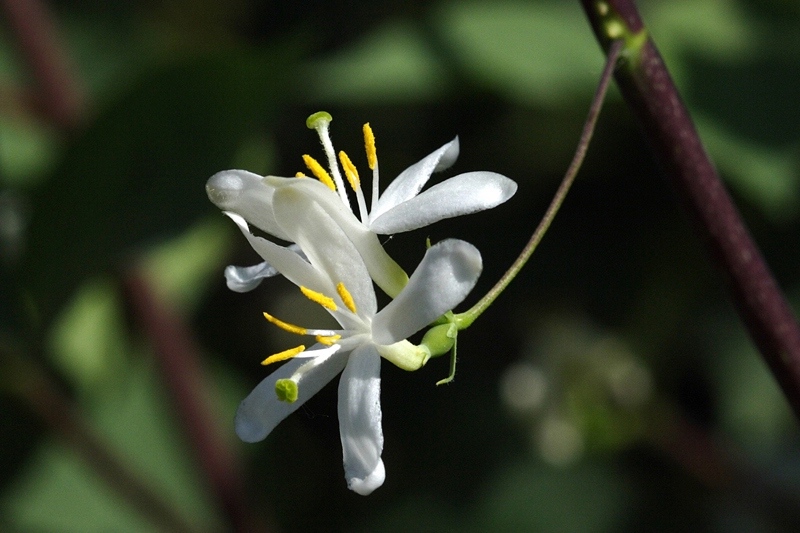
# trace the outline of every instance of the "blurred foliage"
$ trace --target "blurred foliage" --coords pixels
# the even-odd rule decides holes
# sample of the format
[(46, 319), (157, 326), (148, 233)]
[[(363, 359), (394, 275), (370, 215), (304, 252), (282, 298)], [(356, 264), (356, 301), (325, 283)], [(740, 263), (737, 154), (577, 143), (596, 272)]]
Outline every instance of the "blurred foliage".
[[(52, 2), (55, 21), (91, 105), (79, 129), (64, 132), (25, 110), (22, 96), (34, 85), (7, 26), (0, 33), (0, 242), (0, 364), (16, 352), (47, 365), (103, 439), (191, 524), (202, 530), (223, 530), (224, 517), (207, 493), (178, 414), (168, 400), (152, 353), (130, 320), (117, 281), (131, 268), (142, 268), (160, 296), (190, 320), (212, 377), (214, 407), (227, 438), (234, 442), (231, 420), (237, 401), (266, 374), (257, 362), (283, 347), (283, 338), (260, 317), (271, 309), (290, 319), (310, 316), (279, 279), (245, 295), (226, 291), (221, 273), (225, 265), (255, 263), (256, 256), (204, 196), (204, 181), (217, 171), (233, 167), (289, 176), (301, 167), (300, 155), (320, 150), (304, 119), (319, 108), (332, 112), (334, 142), (362, 166), (360, 128), (368, 120), (376, 133), (384, 181), (459, 134), (463, 151), (453, 171), (494, 170), (519, 181), (518, 196), (498, 209), (391, 239), (386, 248), (409, 270), (424, 253), (424, 239), (463, 238), (480, 248), (486, 268), (474, 296), (488, 289), (518, 253), (545, 208), (571, 156), (603, 59), (578, 3), (555, 0), (439, 0), (435, 2), (223, 2), (172, 0), (165, 2)], [(612, 92), (578, 181), (553, 227), (512, 289), (459, 340), (459, 372), (451, 386), (434, 386), (448, 371), (443, 359), (412, 375), (385, 364), (382, 385), (387, 483), (367, 499), (348, 492), (343, 479), (334, 387), (326, 388), (259, 445), (232, 444), (243, 460), (253, 509), (289, 531), (498, 531), (796, 531), (800, 521), (800, 476), (797, 427), (778, 389), (743, 331), (707, 259), (623, 102)], [(656, 0), (640, 2), (644, 17), (698, 123), (702, 135), (784, 288), (800, 295), (800, 4), (795, 0)], [(0, 529), (31, 531), (147, 531), (154, 527), (115, 494), (16, 398), (1, 397)], [(708, 450), (687, 444), (686, 426), (719, 445)], [(708, 476), (696, 463), (721, 464), (722, 475)]]

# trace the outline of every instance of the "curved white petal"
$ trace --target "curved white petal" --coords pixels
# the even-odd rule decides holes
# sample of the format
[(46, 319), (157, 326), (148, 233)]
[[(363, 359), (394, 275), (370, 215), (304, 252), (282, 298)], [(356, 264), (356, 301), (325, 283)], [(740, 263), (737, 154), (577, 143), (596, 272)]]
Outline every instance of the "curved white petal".
[(227, 287), (232, 291), (241, 293), (248, 292), (256, 288), (260, 284), (263, 279), (274, 276), (279, 274), (277, 270), (265, 261), (256, 265), (245, 267), (230, 265), (225, 268), (224, 273), (226, 280)]
[[(278, 275), (280, 273), (266, 261), (256, 265), (245, 267), (230, 265), (225, 268), (224, 273), (226, 280), (227, 287), (232, 291), (241, 293), (248, 292), (256, 288), (264, 279)], [(295, 243), (287, 247), (305, 259), (305, 255)]]
[(383, 484), (385, 472), (381, 456), (383, 445), (383, 437), (381, 424), (380, 387), (380, 356), (372, 343), (360, 347), (351, 353), (346, 367), (340, 379), (338, 412), (344, 462), (345, 476), (349, 488), (361, 495), (367, 495)]
[[(289, 240), (276, 221), (272, 206), (275, 186), (266, 182), (261, 176), (244, 170), (227, 170), (215, 174), (206, 182), (206, 189), (209, 199), (222, 210), (238, 214), (244, 218), (251, 224), (267, 233), (284, 240)], [(286, 180), (289, 178), (272, 178), (280, 180)]]
[[(376, 313), (377, 305), (372, 280), (360, 255), (354, 245), (338, 225), (316, 201), (294, 188), (284, 187), (276, 190), (274, 209), (282, 227), (292, 240), (299, 245), (313, 266), (327, 274), (334, 286), (342, 281), (355, 301), (360, 317), (371, 318)], [(334, 298), (336, 293), (326, 295)]]
[(370, 215), (370, 221), (374, 220), (385, 212), (417, 195), (420, 190), (430, 178), (433, 172), (443, 170), (452, 165), (458, 156), (459, 150), (458, 136), (423, 159), (405, 170), (390, 184), (381, 196)]
[(428, 249), (422, 261), (411, 277), (407, 286), (398, 296), (376, 315), (372, 322), (372, 338), (377, 344), (388, 345), (404, 339), (428, 325), (441, 315), (457, 306), (473, 288), (482, 270), (482, 260), (478, 249), (467, 242), (455, 239), (449, 239), (436, 244)]
[(246, 442), (257, 442), (264, 439), (282, 420), (295, 411), (337, 375), (346, 366), (348, 359), (347, 354), (340, 352), (333, 355), (305, 373), (298, 384), (298, 399), (290, 404), (279, 400), (275, 391), (275, 384), (278, 379), (288, 379), (304, 364), (308, 363), (308, 359), (294, 359), (289, 361), (259, 383), (247, 397), (240, 404), (235, 417), (235, 430), (240, 439)]
[(315, 291), (327, 294), (335, 293), (335, 287), (324, 273), (319, 271), (295, 252), (288, 248), (280, 246), (261, 237), (252, 236), (246, 221), (239, 215), (229, 212), (225, 212), (237, 225), (255, 251), (279, 272), (295, 285), (307, 287)]
[[(408, 281), (408, 276), (402, 269), (387, 253), (381, 244), (376, 234), (359, 221), (350, 210), (345, 207), (335, 193), (318, 181), (311, 179), (296, 179), (288, 182), (275, 182), (280, 187), (287, 187), (300, 191), (317, 202), (345, 233), (359, 252), (371, 277), (378, 286), (390, 296), (395, 297), (402, 289)], [(265, 178), (269, 180), (274, 178)]]
[(453, 177), (426, 190), (417, 196), (399, 204), (370, 222), (369, 226), (372, 231), (381, 234), (391, 234), (413, 230), (444, 219), (472, 213), (492, 208), (506, 201), (513, 196), (517, 189), (517, 184), (512, 180), (494, 172), (470, 172)]

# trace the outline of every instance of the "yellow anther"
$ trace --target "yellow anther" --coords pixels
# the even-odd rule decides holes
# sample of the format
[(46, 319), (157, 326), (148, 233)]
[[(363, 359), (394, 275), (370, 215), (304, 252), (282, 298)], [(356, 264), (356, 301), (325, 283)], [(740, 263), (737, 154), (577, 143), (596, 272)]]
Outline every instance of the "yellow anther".
[(296, 178), (304, 178), (308, 176), (302, 172), (300, 172), (298, 171), (295, 175)]
[(373, 171), (377, 164), (377, 156), (376, 151), (375, 138), (369, 123), (363, 125), (363, 131), (365, 144), (365, 148), (369, 167)]
[(286, 331), (292, 333), (300, 335), (307, 335), (307, 329), (294, 325), (284, 322), (265, 312), (263, 314), (266, 319), (273, 324)]
[(326, 296), (321, 293), (314, 291), (303, 286), (300, 286), (300, 289), (303, 294), (312, 301), (332, 311), (338, 310), (336, 304), (332, 298)]
[(316, 341), (327, 346), (330, 346), (336, 343), (342, 336), (338, 334), (328, 336), (318, 335), (316, 337)]
[(260, 363), (265, 366), (273, 363), (282, 361), (290, 359), (294, 357), (305, 350), (304, 344), (299, 346), (283, 351), (270, 356)]
[(356, 313), (356, 306), (354, 300), (352, 296), (346, 288), (343, 282), (338, 283), (336, 288), (339, 295), (342, 301), (345, 305), (351, 312)]
[(360, 186), (360, 181), (357, 170), (353, 163), (344, 151), (339, 151), (339, 159), (345, 172), (345, 174), (353, 191), (357, 191)]
[(308, 168), (318, 179), (332, 190), (335, 192), (336, 188), (333, 180), (325, 169), (315, 159), (308, 155), (303, 155), (303, 160)]

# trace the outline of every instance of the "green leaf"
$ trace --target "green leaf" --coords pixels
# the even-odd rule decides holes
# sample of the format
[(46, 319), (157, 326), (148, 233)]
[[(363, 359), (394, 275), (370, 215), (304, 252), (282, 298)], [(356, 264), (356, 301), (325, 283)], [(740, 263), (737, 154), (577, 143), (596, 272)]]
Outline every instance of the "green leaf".
[(250, 137), (254, 124), (265, 119), (277, 104), (277, 97), (282, 91), (282, 81), (287, 73), (286, 60), (277, 55), (263, 53), (247, 56), (228, 52), (164, 67), (142, 79), (112, 106), (104, 111), (88, 129), (68, 147), (63, 161), (33, 199), (28, 251), (24, 266), (27, 281), (46, 316), (51, 316), (81, 280), (120, 261), (123, 253), (143, 243), (177, 234), (202, 215), (214, 211), (205, 196), (204, 184), (209, 175), (228, 167), (244, 139)]
[(577, 94), (590, 93), (596, 85), (603, 65), (602, 54), (587, 26), (585, 16), (576, 2), (556, 2), (472, 1), (448, 2), (438, 13), (434, 20), (435, 25), (457, 59), (476, 81), (522, 104), (557, 105), (570, 101)]

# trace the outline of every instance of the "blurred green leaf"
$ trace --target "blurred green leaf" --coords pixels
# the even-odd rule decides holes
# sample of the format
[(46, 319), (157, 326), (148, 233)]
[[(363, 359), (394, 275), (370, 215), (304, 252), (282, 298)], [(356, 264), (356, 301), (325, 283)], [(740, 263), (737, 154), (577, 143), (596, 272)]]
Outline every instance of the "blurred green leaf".
[(9, 185), (27, 187), (35, 184), (42, 179), (43, 175), (50, 171), (56, 163), (61, 148), (54, 132), (39, 124), (2, 117), (0, 121), (0, 178), (2, 185)]
[(427, 45), (420, 31), (413, 25), (401, 22), (387, 24), (378, 28), (357, 43), (329, 57), (315, 61), (303, 71), (302, 77), (310, 82), (305, 85), (305, 92), (311, 100), (321, 101), (373, 103), (390, 101), (397, 102), (424, 100), (443, 95), (448, 83), (446, 72)]
[[(159, 494), (174, 506), (187, 521), (205, 530), (219, 530), (221, 525), (197, 475), (191, 456), (186, 453), (186, 445), (176, 433), (178, 427), (166, 406), (162, 388), (145, 359), (137, 358), (127, 369), (124, 380), (117, 389), (107, 391), (102, 401), (95, 402), (90, 410), (98, 431), (139, 476)], [(0, 505), (9, 522), (21, 530), (64, 531), (99, 531), (140, 532), (157, 530), (100, 482), (92, 470), (61, 445), (53, 442), (44, 445), (37, 458)]]
[(163, 67), (143, 78), (69, 146), (61, 164), (33, 200), (28, 253), (25, 265), (26, 278), (46, 316), (51, 316), (81, 280), (121, 259), (121, 254), (143, 243), (177, 234), (212, 208), (205, 196), (204, 182), (212, 173), (228, 167), (242, 140), (275, 110), (289, 69), (286, 58), (272, 53), (236, 54), (229, 51)]
[(726, 317), (719, 317), (709, 330), (713, 331), (709, 341), (715, 347), (713, 363), (719, 396), (719, 406), (720, 420), (725, 432), (736, 440), (737, 444), (745, 448), (749, 455), (763, 458), (770, 457), (784, 446), (785, 435), (796, 423), (787, 403), (769, 370), (759, 356), (751, 340), (737, 323), (731, 314)]
[(739, 137), (723, 129), (715, 122), (699, 114), (695, 114), (695, 120), (704, 142), (719, 168), (733, 187), (774, 219), (784, 219), (796, 213), (800, 203), (800, 159), (792, 148), (781, 149), (758, 145), (748, 139)]
[(227, 257), (233, 231), (227, 218), (220, 214), (195, 225), (179, 237), (164, 243), (148, 254), (144, 261), (144, 267), (154, 281), (162, 299), (185, 310), (194, 308), (198, 300), (204, 296), (211, 278), (220, 282), (223, 278), (223, 259)]
[(81, 286), (74, 298), (59, 316), (51, 331), (50, 338), (50, 352), (57, 367), (70, 382), (84, 393), (91, 391), (94, 395), (105, 393), (110, 382), (116, 381), (127, 364), (124, 358), (128, 355), (126, 332), (122, 306), (116, 287), (110, 279), (95, 279)]
[(437, 28), (457, 59), (477, 82), (521, 104), (563, 105), (575, 96), (590, 93), (596, 85), (603, 62), (602, 54), (586, 24), (585, 16), (576, 2), (469, 1), (443, 3), (434, 20)]
[(629, 496), (624, 482), (612, 465), (600, 463), (585, 464), (568, 469), (552, 468), (530, 460), (525, 462), (509, 465), (499, 473), (487, 490), (478, 511), (476, 531), (514, 532), (523, 531), (533, 531), (540, 533), (573, 531), (586, 533), (618, 531), (622, 525), (622, 520)]

